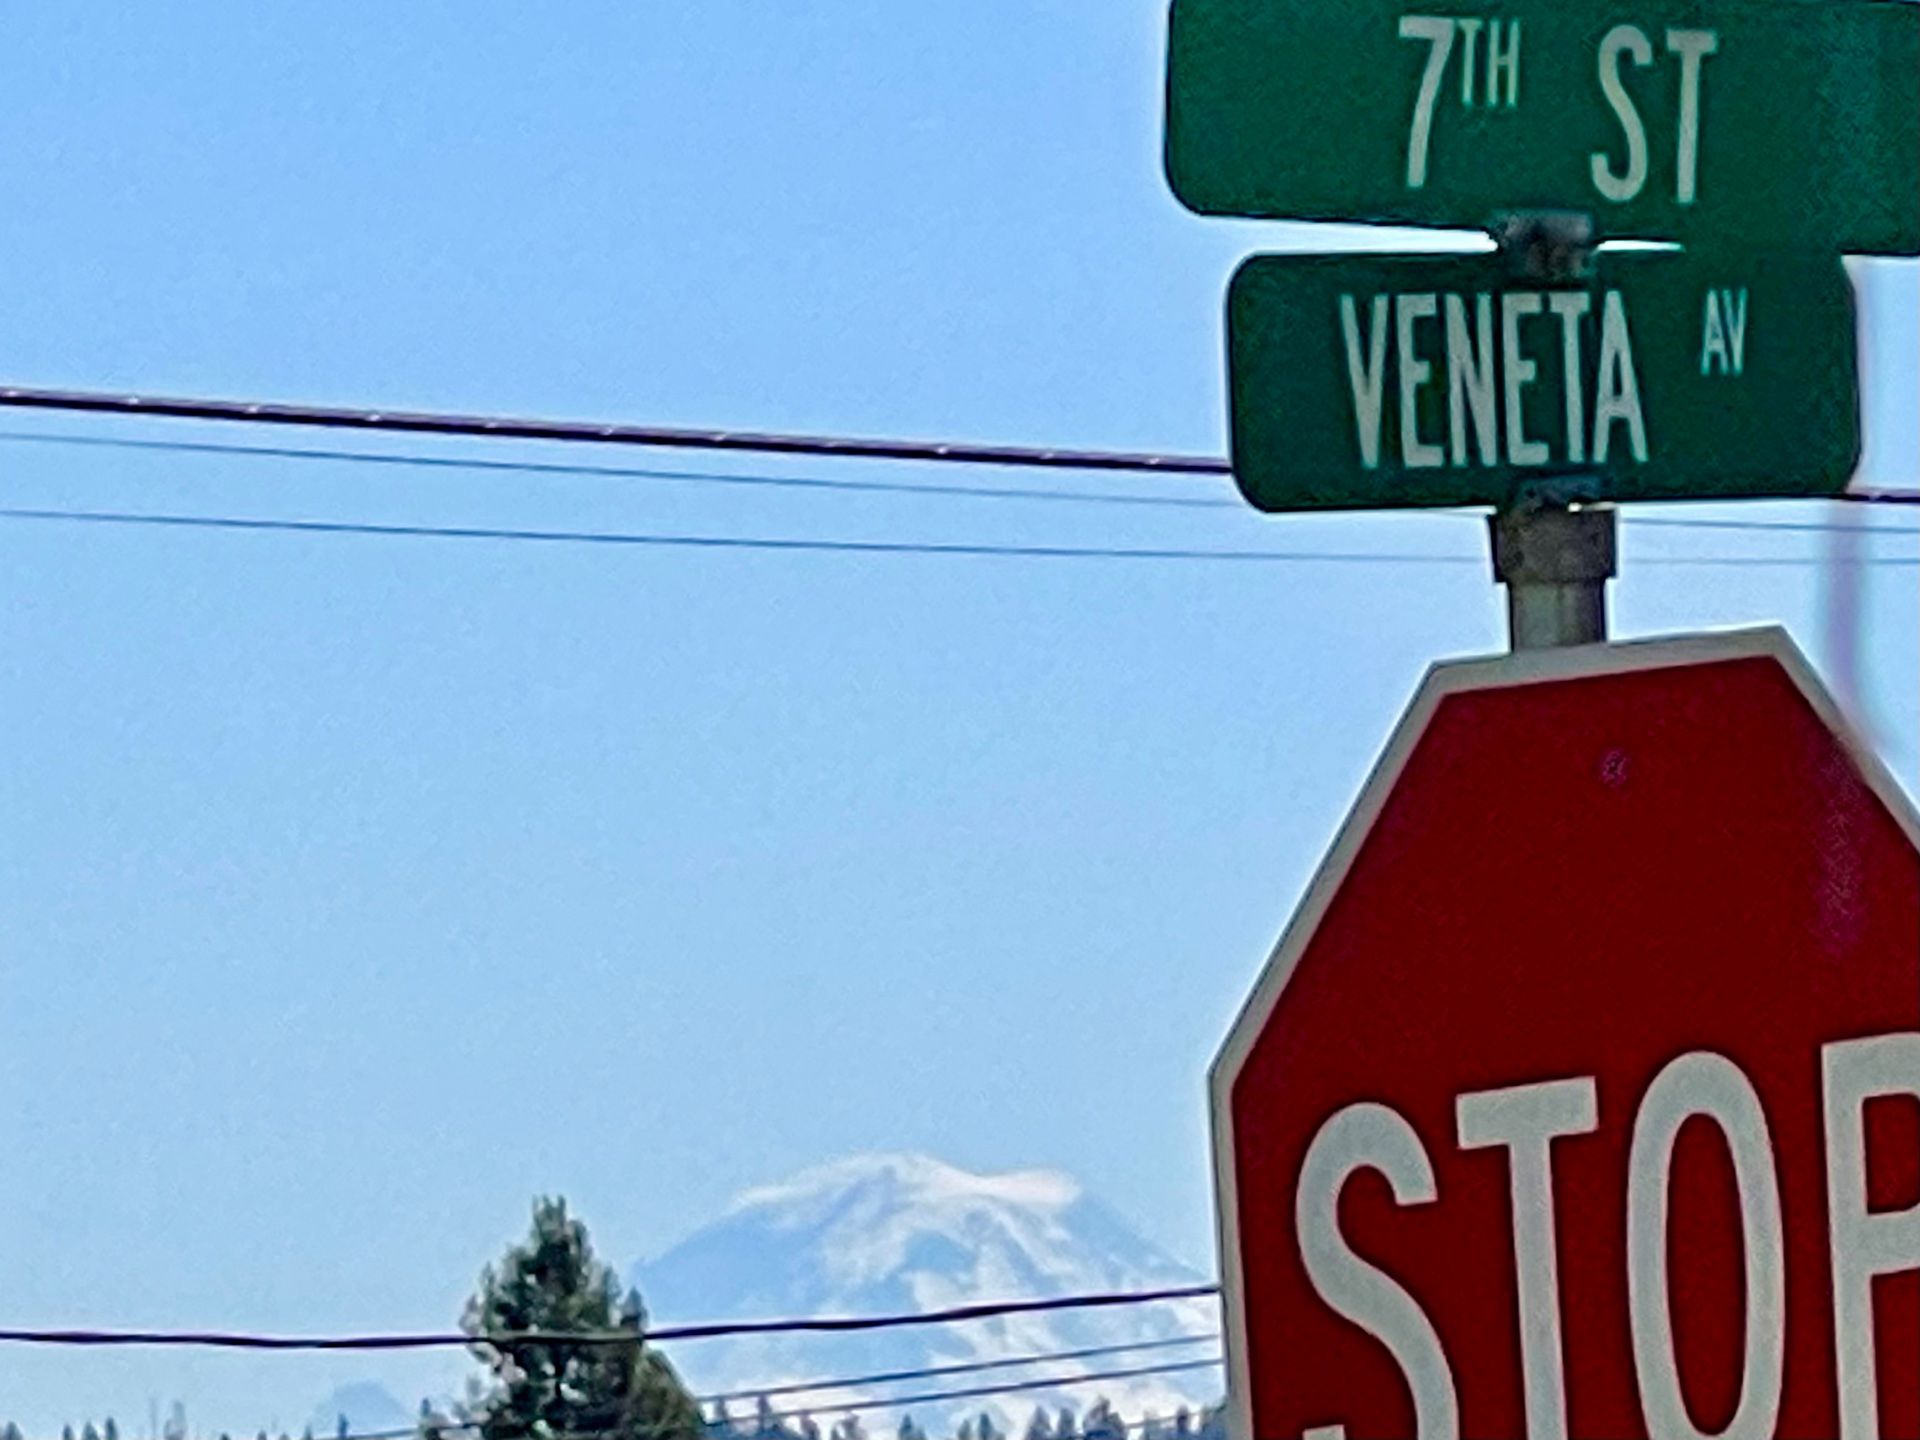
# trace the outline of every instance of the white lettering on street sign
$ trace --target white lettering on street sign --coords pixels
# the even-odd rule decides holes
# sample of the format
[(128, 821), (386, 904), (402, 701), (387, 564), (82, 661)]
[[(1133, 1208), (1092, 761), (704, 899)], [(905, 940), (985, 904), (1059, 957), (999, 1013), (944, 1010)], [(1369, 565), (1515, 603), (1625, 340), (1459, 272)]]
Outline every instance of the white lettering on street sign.
[[(1504, 463), (1518, 466), (1605, 463), (1620, 431), (1636, 462), (1649, 459), (1650, 445), (1625, 298), (1617, 288), (1602, 292), (1598, 359), (1589, 406), (1581, 327), (1593, 303), (1586, 291), (1508, 290), (1498, 296), (1500, 345), (1493, 346), (1494, 294), (1397, 293), (1339, 297), (1339, 313), (1359, 464), (1370, 470), (1380, 465), (1387, 370), (1391, 355), (1398, 406), (1401, 465), (1411, 470), (1500, 465), (1499, 438), (1505, 436)], [(1744, 290), (1710, 293), (1700, 373), (1715, 363), (1738, 375), (1744, 353), (1747, 316)], [(1555, 441), (1527, 435), (1527, 390), (1538, 380), (1540, 348), (1554, 345), (1557, 329), (1563, 424)], [(1447, 390), (1447, 430), (1444, 437), (1421, 431), (1422, 393), (1438, 382)]]
[[(1435, 112), (1458, 41), (1461, 107), (1519, 107), (1522, 27), (1519, 19), (1408, 14), (1399, 17), (1397, 32), (1401, 38), (1430, 46), (1413, 102), (1408, 129), (1406, 187), (1416, 190), (1426, 186), (1430, 168)], [(1647, 125), (1623, 77), (1623, 64), (1645, 69), (1656, 63), (1655, 46), (1643, 28), (1631, 23), (1618, 23), (1607, 31), (1595, 48), (1596, 84), (1620, 127), (1626, 155), (1620, 164), (1606, 151), (1591, 154), (1591, 181), (1599, 198), (1619, 205), (1637, 198), (1649, 174)], [(1675, 158), (1674, 200), (1681, 205), (1693, 205), (1698, 195), (1704, 61), (1719, 52), (1719, 36), (1715, 30), (1670, 28), (1664, 34), (1665, 54), (1677, 68), (1677, 113), (1671, 121)]]

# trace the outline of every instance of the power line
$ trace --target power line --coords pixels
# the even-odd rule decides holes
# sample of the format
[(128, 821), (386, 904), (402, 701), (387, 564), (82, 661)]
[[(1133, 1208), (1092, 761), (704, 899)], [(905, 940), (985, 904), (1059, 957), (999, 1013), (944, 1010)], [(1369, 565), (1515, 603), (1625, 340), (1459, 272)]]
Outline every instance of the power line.
[[(824, 1415), (841, 1415), (899, 1409), (993, 1396), (1079, 1387), (1090, 1384), (1102, 1384), (1115, 1380), (1189, 1372), (1213, 1368), (1224, 1363), (1222, 1357), (1216, 1356), (1200, 1360), (1177, 1362), (1046, 1377), (1022, 1381), (931, 1391), (884, 1399), (868, 1399), (818, 1407)], [(812, 1414), (810, 1407), (770, 1412), (767, 1418), (776, 1422), (805, 1418)], [(603, 1430), (566, 1431), (560, 1440), (570, 1440), (607, 1433)], [(712, 1397), (695, 1397), (699, 1404), (709, 1403)], [(372, 1440), (368, 1437), (348, 1436), (348, 1440)], [(469, 1423), (453, 1428), (478, 1428)]]
[(770, 1387), (757, 1387), (703, 1396), (702, 1403), (726, 1402), (783, 1396), (835, 1388), (890, 1383), (1100, 1357), (1124, 1353), (1177, 1348), (1218, 1341), (1217, 1332), (1173, 1338), (1019, 1355), (995, 1359), (876, 1373), (836, 1379), (789, 1383)]
[[(1146, 547), (1088, 547), (1027, 544), (931, 542), (538, 529), (282, 519), (195, 514), (0, 507), (0, 520), (28, 521), (254, 532), (665, 548), (1004, 558), (1261, 563), (1307, 563), (1485, 565), (1484, 556), (1447, 553)], [(1699, 556), (1646, 556), (1635, 563), (1654, 566), (1801, 567), (1825, 563), (1817, 556)], [(1860, 563), (1870, 566), (1920, 566), (1920, 556), (1870, 556)]]
[(1209, 495), (1176, 496), (964, 485), (939, 482), (907, 482), (640, 467), (600, 466), (558, 462), (509, 461), (411, 453), (377, 453), (314, 447), (265, 446), (12, 431), (2, 431), (0, 441), (137, 450), (485, 472), (588, 477), (853, 492), (1132, 506), (1245, 510), (1241, 501)]
[[(348, 464), (366, 466), (578, 477), (803, 490), (1155, 508), (1231, 510), (1241, 514), (1251, 513), (1243, 501), (1216, 496), (1117, 493), (922, 482), (885, 481), (724, 471), (589, 465), (564, 462), (515, 461), (412, 453), (377, 453), (320, 447), (269, 446), (0, 430), (4, 442)], [(1693, 517), (1633, 517), (1625, 519), (1628, 526), (1801, 533), (1920, 534), (1920, 526), (1852, 525), (1821, 521), (1722, 520)], [(1450, 509), (1433, 512), (1477, 520), (1481, 517), (1471, 511)]]
[(852, 540), (448, 526), (274, 519), (248, 517), (0, 507), (0, 519), (242, 531), (671, 548), (1045, 559), (1391, 564), (1406, 563), (1483, 565), (1484, 558), (1461, 554), (1055, 546), (1010, 544)]
[[(531, 1345), (631, 1345), (636, 1337), (632, 1330), (590, 1331), (535, 1331), (472, 1335), (462, 1332), (429, 1332), (300, 1337), (212, 1331), (188, 1331), (0, 1328), (0, 1343), (77, 1347), (155, 1346), (277, 1351), (358, 1351), (460, 1348), (482, 1343), (501, 1348)], [(1006, 1315), (1117, 1307), (1216, 1297), (1218, 1286), (1204, 1284), (1128, 1292), (1103, 1292), (1047, 1298), (977, 1303), (933, 1311), (892, 1314), (699, 1323), (649, 1329), (640, 1338), (651, 1343), (779, 1333), (842, 1333), (960, 1322)]]
[[(1221, 476), (1232, 474), (1228, 459), (1180, 453), (1125, 452), (1008, 445), (967, 441), (925, 441), (682, 428), (436, 412), (380, 410), (210, 398), (173, 397), (26, 387), (0, 387), (0, 407), (41, 410), (485, 438), (504, 438), (835, 458), (858, 458), (1071, 470)], [(1858, 502), (1920, 505), (1920, 491), (1849, 492), (1828, 498)]]
[[(866, 1400), (823, 1408), (833, 1414), (854, 1413), (1045, 1389), (1065, 1388), (1120, 1379), (1188, 1372), (1217, 1366), (1223, 1363), (1219, 1356), (1202, 1360), (1176, 1362), (1022, 1381), (914, 1394), (890, 1399)], [(810, 1412), (804, 1410), (775, 1411), (772, 1418), (779, 1420), (797, 1418)]]
[(959, 1322), (1011, 1314), (1045, 1313), (1064, 1310), (1119, 1307), (1218, 1297), (1219, 1287), (1211, 1283), (1124, 1292), (1097, 1292), (1058, 1297), (975, 1303), (937, 1310), (858, 1317), (809, 1317), (776, 1320), (695, 1324), (648, 1330), (647, 1339), (659, 1341), (701, 1339), (749, 1334), (790, 1333), (842, 1333)]
[[(749, 1400), (768, 1400), (798, 1394), (982, 1372), (1217, 1342), (1217, 1333), (1027, 1354), (989, 1360), (808, 1381), (706, 1394), (695, 1397), (702, 1406)], [(1056, 1385), (1219, 1364), (1215, 1359), (1062, 1377), (1047, 1377), (1015, 1385), (997, 1386), (985, 1391), (965, 1390), (956, 1393), (961, 1397), (979, 1393), (1010, 1393), (1017, 1388), (1049, 1388)], [(876, 1401), (871, 1404), (922, 1403), (927, 1397), (908, 1397), (898, 1401)], [(351, 1436), (348, 1440), (384, 1440), (383, 1436)], [(807, 1411), (788, 1411), (774, 1418), (787, 1418)]]
[(511, 438), (735, 452), (903, 460), (1077, 470), (1193, 474), (1226, 474), (1227, 462), (1216, 457), (1079, 450), (977, 443), (794, 435), (493, 416), (345, 408), (282, 403), (136, 395), (20, 387), (0, 388), (0, 406), (13, 408), (427, 434), (481, 438)]
[(1859, 524), (1812, 521), (1705, 519), (1696, 517), (1628, 516), (1622, 522), (1630, 527), (1681, 528), (1723, 531), (1805, 533), (1841, 533), (1871, 535), (1920, 535), (1920, 526)]
[[(1223, 1360), (1218, 1356), (1202, 1359), (1033, 1378), (1027, 1380), (918, 1393), (892, 1398), (864, 1399), (846, 1403), (769, 1412), (766, 1418), (781, 1421), (811, 1416), (814, 1407), (833, 1415), (938, 1403), (996, 1395), (1067, 1388), (1121, 1379), (1187, 1372), (1219, 1366)], [(896, 1373), (897, 1377), (871, 1376), (818, 1381), (806, 1385), (701, 1395), (692, 1398), (702, 1407), (746, 1399), (770, 1399), (783, 1394), (848, 1387), (895, 1378), (915, 1378), (957, 1372), (968, 1367), (946, 1367)], [(973, 1368), (992, 1368), (993, 1364), (1013, 1365), (1153, 1347), (1151, 1342), (1139, 1345), (1104, 1347), (988, 1363)], [(422, 1433), (421, 1426), (404, 1429), (350, 1433), (326, 1440), (402, 1440)], [(448, 1420), (431, 1426), (442, 1433), (462, 1432), (481, 1428), (481, 1422)], [(567, 1436), (588, 1436), (610, 1433), (611, 1428), (564, 1431)], [(1216, 1335), (1189, 1337), (1186, 1344), (1218, 1340)]]
[[(1172, 1421), (1147, 1415), (1130, 1421), (1122, 1421), (1109, 1414), (1102, 1428), (1102, 1433), (1133, 1434), (1156, 1424), (1167, 1427), (1170, 1435)], [(568, 1432), (567, 1437), (556, 1437), (556, 1440), (592, 1440), (598, 1432)], [(823, 1408), (822, 1414), (831, 1417), (840, 1413), (839, 1409)], [(1189, 1431), (1189, 1440), (1198, 1440), (1198, 1431)], [(798, 1417), (791, 1414), (784, 1418), (807, 1418), (807, 1412), (801, 1412)], [(349, 1436), (346, 1440), (366, 1440), (366, 1437)], [(714, 1434), (713, 1427), (709, 1425), (709, 1432)]]
[[(451, 1420), (399, 1429), (354, 1432), (316, 1437), (316, 1440), (418, 1440), (430, 1431), (439, 1434), (463, 1433), (481, 1428), (480, 1422), (459, 1422)], [(611, 1425), (598, 1428), (545, 1433), (539, 1440), (598, 1440), (607, 1435), (631, 1433), (625, 1425)], [(1156, 1424), (1168, 1426), (1171, 1422), (1148, 1415), (1127, 1422), (1108, 1416), (1104, 1429), (1130, 1435)], [(773, 1419), (811, 1418), (812, 1411), (795, 1411)], [(727, 1434), (709, 1420), (704, 1427), (711, 1436)], [(839, 1407), (822, 1407), (821, 1413), (829, 1417), (844, 1413)], [(1197, 1434), (1189, 1431), (1189, 1440), (1197, 1440)]]
[[(1144, 1374), (1203, 1369), (1224, 1363), (1219, 1357), (1189, 1364), (1046, 1380), (1015, 1387), (939, 1392), (930, 1395), (903, 1397), (901, 1401), (879, 1401), (820, 1407), (820, 1414), (830, 1417), (854, 1412), (889, 1408), (895, 1404), (931, 1404), (956, 1399), (975, 1398), (984, 1394), (1053, 1389)], [(451, 1434), (482, 1429), (482, 1422), (448, 1420), (427, 1421), (404, 1429), (352, 1432), (320, 1440), (413, 1440), (428, 1433)], [(543, 1440), (595, 1440), (608, 1435), (629, 1433), (625, 1424), (545, 1433)], [(1126, 1422), (1109, 1416), (1106, 1428), (1129, 1434), (1166, 1421), (1147, 1416)], [(769, 1413), (768, 1418), (776, 1422), (812, 1418), (812, 1409)], [(710, 1435), (735, 1433), (707, 1420), (704, 1427)], [(709, 1404), (715, 1397), (694, 1397), (697, 1404)]]
[[(1690, 555), (1686, 556), (1636, 556), (1631, 563), (1635, 566), (1739, 568), (1785, 568), (1822, 566), (1829, 563), (1826, 556)], [(1893, 568), (1920, 567), (1920, 554), (1910, 556), (1869, 556), (1858, 562), (1862, 566)]]

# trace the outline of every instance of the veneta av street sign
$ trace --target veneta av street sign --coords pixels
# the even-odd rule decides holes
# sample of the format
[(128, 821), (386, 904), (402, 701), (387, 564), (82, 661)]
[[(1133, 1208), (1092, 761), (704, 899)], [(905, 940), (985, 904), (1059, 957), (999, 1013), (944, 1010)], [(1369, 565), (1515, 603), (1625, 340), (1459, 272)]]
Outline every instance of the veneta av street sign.
[(1175, 194), (1201, 213), (1488, 228), (1514, 209), (1588, 210), (1600, 235), (1886, 254), (1920, 253), (1920, 131), (1913, 89), (1920, 66), (1920, 8), (1893, 0), (1521, 0), (1439, 8), (1408, 0), (1173, 0), (1165, 161)]
[(1782, 631), (1443, 663), (1430, 673), (1232, 1031), (1211, 1076), (1233, 1424), (1239, 1440), (1872, 1440), (1920, 1433), (1920, 821), (1897, 783), (1868, 758)]
[(1240, 491), (1261, 509), (1513, 503), (1545, 476), (1560, 477), (1561, 498), (1629, 500), (1834, 493), (1846, 486), (1860, 455), (1853, 295), (1837, 256), (1602, 252), (1582, 283), (1553, 285), (1516, 277), (1501, 257), (1258, 256), (1246, 262), (1233, 280), (1228, 303), (1232, 448)]

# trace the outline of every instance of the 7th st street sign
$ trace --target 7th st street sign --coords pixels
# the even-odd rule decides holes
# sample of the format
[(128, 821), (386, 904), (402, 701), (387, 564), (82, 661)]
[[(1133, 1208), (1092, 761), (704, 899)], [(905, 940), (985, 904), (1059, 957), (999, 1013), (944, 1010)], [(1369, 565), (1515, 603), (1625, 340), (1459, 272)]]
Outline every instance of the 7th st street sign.
[(1516, 279), (1501, 256), (1261, 256), (1247, 261), (1235, 277), (1228, 300), (1233, 466), (1242, 495), (1262, 510), (1513, 503), (1530, 492), (1561, 501), (1831, 494), (1844, 488), (1858, 461), (1860, 437), (1852, 289), (1836, 257), (1628, 251), (1598, 255), (1591, 276), (1575, 286)]
[(1200, 213), (1487, 228), (1511, 211), (1553, 209), (1591, 212), (1598, 234), (1858, 253), (1920, 254), (1920, 131), (1913, 91), (1920, 64), (1920, 5), (1884, 0), (1710, 0), (1536, 0), (1455, 8), (1409, 0), (1173, 0), (1165, 163), (1175, 194)]

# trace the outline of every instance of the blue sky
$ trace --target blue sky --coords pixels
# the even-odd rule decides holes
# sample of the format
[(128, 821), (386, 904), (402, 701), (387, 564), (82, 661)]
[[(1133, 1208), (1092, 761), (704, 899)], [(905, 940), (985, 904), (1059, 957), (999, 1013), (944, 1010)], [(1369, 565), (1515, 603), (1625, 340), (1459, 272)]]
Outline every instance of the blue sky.
[[(1503, 642), (1477, 521), (1446, 515), (1265, 520), (1250, 513), (819, 493), (95, 449), (0, 440), (8, 503), (403, 521), (868, 538), (1403, 551), (1438, 564), (1238, 566), (720, 554), (0, 525), (0, 1157), (0, 1319), (15, 1323), (396, 1329), (449, 1324), (480, 1264), (521, 1228), (531, 1193), (564, 1190), (621, 1260), (662, 1250), (743, 1186), (852, 1149), (918, 1147), (970, 1167), (1062, 1166), (1191, 1261), (1210, 1258), (1202, 1076), (1226, 1023), (1424, 664)], [(632, 421), (1216, 452), (1224, 445), (1220, 303), (1231, 266), (1248, 251), (1394, 243), (1380, 232), (1202, 221), (1176, 206), (1159, 173), (1159, 0), (616, 4), (214, 5), (150, 10), (70, 2), (14, 5), (0, 59), (0, 371), (21, 383), (628, 419)], [(0, 1352), (0, 1408), (33, 1427), (184, 1396), (197, 1423), (239, 1431), (298, 1421), (335, 1378), (383, 1373), (405, 1394), (432, 1365)], [(1724, 569), (1666, 563), (1696, 554), (1822, 557), (1827, 536), (1628, 527), (1615, 618), (1623, 635), (1781, 620), (1823, 661), (1828, 583), (1819, 567)], [(1920, 482), (1920, 264), (1865, 267), (1871, 477)], [(1920, 769), (1914, 570), (1882, 567), (1863, 582), (1865, 697), (1874, 731), (1909, 786)], [(5, 432), (276, 442), (202, 427), (0, 415)], [(418, 443), (414, 453), (647, 464), (662, 457)], [(1206, 494), (1205, 482), (1093, 480), (1062, 487)], [(1687, 514), (1809, 520), (1826, 510), (1785, 504)], [(663, 457), (678, 468), (830, 472)], [(872, 478), (959, 480), (885, 465)]]

